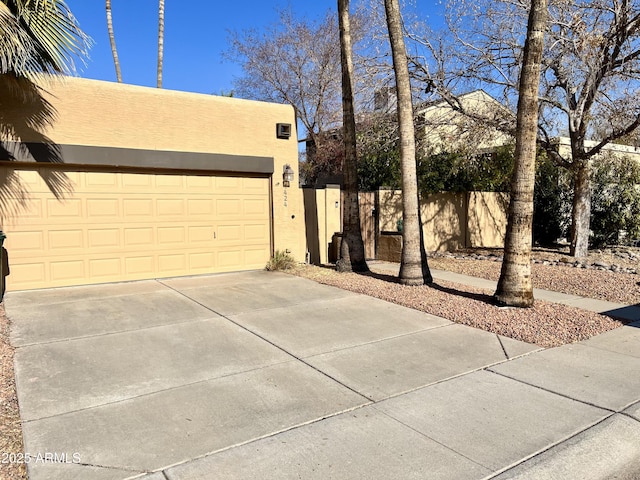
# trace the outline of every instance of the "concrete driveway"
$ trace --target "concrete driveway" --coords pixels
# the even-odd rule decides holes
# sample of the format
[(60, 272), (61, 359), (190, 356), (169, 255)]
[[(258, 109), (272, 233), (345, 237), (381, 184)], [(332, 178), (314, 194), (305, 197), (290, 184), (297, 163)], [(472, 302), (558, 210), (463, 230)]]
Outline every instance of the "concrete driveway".
[[(13, 323), (12, 342), (17, 347), (15, 367), (30, 479), (165, 480), (224, 478), (380, 478), (479, 479), (491, 477), (535, 455), (585, 435), (597, 439), (620, 432), (635, 445), (640, 444), (640, 379), (629, 380), (629, 371), (640, 371), (639, 329), (627, 330), (626, 353), (599, 344), (540, 351), (537, 347), (364, 296), (279, 273), (251, 272), (14, 293), (7, 294), (6, 309)], [(595, 358), (588, 382), (580, 372), (588, 358)], [(605, 433), (592, 433), (594, 425)]]

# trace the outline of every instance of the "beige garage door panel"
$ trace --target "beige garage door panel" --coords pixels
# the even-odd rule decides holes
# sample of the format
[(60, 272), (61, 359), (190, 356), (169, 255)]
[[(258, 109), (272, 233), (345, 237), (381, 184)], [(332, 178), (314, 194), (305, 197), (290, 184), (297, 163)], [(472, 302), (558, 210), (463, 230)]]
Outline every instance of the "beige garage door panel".
[(270, 208), (268, 179), (229, 177), (77, 172), (67, 172), (75, 191), (62, 201), (55, 199), (35, 172), (20, 172), (22, 180), (30, 192), (29, 209), (21, 214), (18, 220), (4, 225), (8, 236), (6, 243), (11, 261), (11, 275), (8, 279), (8, 288), (14, 290), (197, 274), (263, 268), (270, 255)]

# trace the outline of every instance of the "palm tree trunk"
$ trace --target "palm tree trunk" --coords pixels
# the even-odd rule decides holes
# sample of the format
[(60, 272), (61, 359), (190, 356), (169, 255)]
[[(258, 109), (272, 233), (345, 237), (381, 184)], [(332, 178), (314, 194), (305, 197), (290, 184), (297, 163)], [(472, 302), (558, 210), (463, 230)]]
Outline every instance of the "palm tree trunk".
[(120, 64), (116, 46), (112, 20), (111, 0), (106, 0), (106, 9), (107, 25), (110, 42), (116, 73), (117, 81), (122, 84), (122, 77)]
[(401, 283), (407, 285), (420, 285), (433, 282), (429, 269), (424, 244), (420, 219), (420, 207), (417, 183), (415, 133), (413, 119), (413, 106), (407, 59), (398, 0), (385, 0), (385, 8), (393, 60), (397, 93), (397, 110), (399, 129), (402, 180), (403, 228), (402, 232), (403, 242), (399, 279)]
[(547, 0), (532, 0), (529, 15), (522, 68), (519, 83), (519, 95), (517, 117), (515, 162), (512, 183), (503, 262), (495, 298), (498, 303), (518, 307), (531, 307), (534, 301), (531, 271), (532, 229), (537, 128), (538, 124), (538, 95), (543, 47), (547, 13)]
[(164, 0), (159, 0), (159, 11), (158, 17), (159, 21), (158, 26), (158, 52), (157, 75), (157, 88), (162, 88), (163, 66), (164, 38), (164, 13), (165, 15), (164, 6)]
[(356, 131), (353, 101), (353, 68), (349, 8), (349, 0), (338, 0), (342, 75), (342, 92), (344, 143), (345, 149), (344, 172), (343, 236), (340, 251), (340, 257), (336, 264), (337, 271), (368, 271), (365, 256), (365, 252), (360, 223), (358, 192), (356, 141)]

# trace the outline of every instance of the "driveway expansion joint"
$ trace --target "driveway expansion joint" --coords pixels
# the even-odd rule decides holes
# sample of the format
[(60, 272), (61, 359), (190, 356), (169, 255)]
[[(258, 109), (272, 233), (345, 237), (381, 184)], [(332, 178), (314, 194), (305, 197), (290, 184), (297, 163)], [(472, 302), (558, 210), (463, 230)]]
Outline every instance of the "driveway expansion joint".
[(148, 470), (144, 470), (133, 468), (134, 467), (114, 466), (104, 465), (81, 462), (76, 464), (84, 467), (97, 468), (108, 470), (114, 470), (118, 471), (129, 472), (138, 475), (144, 475), (150, 472), (146, 471)]
[[(630, 419), (638, 423), (640, 423), (640, 419), (624, 411), (620, 411), (622, 412), (618, 412), (618, 414)], [(630, 405), (633, 405), (638, 402), (634, 402), (634, 403)], [(629, 406), (624, 409), (627, 410), (625, 409), (630, 407)]]
[[(300, 358), (306, 359), (310, 359), (330, 354), (370, 345), (376, 345), (376, 344), (392, 340), (408, 337), (414, 335), (454, 326), (459, 324), (451, 322), (450, 324), (438, 325), (417, 330), (411, 332), (401, 333), (378, 339), (366, 341), (357, 344), (334, 348), (329, 350), (305, 356)], [(260, 337), (260, 335), (250, 330), (250, 331)]]
[(372, 406), (373, 402), (355, 406), (350, 408), (297, 424), (278, 430), (253, 438), (198, 455), (191, 458), (161, 467), (161, 472), (165, 478), (172, 479), (168, 477), (166, 472), (171, 469), (195, 461), (248, 445), (267, 439), (279, 436), (279, 435), (313, 425), (338, 416), (357, 411), (366, 407)]
[[(579, 343), (584, 347), (601, 351), (601, 352), (605, 352), (623, 356), (636, 359), (640, 358), (640, 355), (633, 355), (613, 349), (591, 344), (592, 343)], [(607, 333), (609, 332), (605, 332), (605, 334)], [(623, 328), (625, 327), (620, 327)], [(587, 341), (588, 342), (589, 338)]]
[(376, 407), (376, 405), (371, 406), (377, 411), (383, 415), (400, 424), (412, 431), (423, 437), (428, 439), (436, 443), (446, 449), (462, 457), (479, 466), (488, 470), (492, 470), (492, 468), (479, 462), (459, 451), (446, 444), (439, 441), (435, 438), (433, 438), (390, 414)]
[(491, 367), (486, 367), (486, 371), (520, 383), (567, 399), (592, 407), (608, 412), (611, 414), (619, 413), (618, 411), (599, 405), (572, 397), (568, 395), (531, 383), (525, 381), (505, 374), (500, 372), (495, 371), (490, 368), (496, 365), (489, 366)]
[(523, 464), (563, 444), (601, 424), (617, 414), (614, 412), (580, 430), (573, 433), (523, 458), (490, 474), (490, 475), (481, 480), (490, 480), (495, 478), (510, 470), (514, 469)]
[(500, 345), (505, 356), (506, 360), (510, 360), (510, 358), (503, 343), (501, 337), (500, 339), (500, 335), (496, 334), (496, 337)]
[(190, 320), (182, 320), (173, 322), (169, 324), (162, 324), (143, 326), (132, 328), (117, 330), (67, 338), (63, 338), (47, 341), (28, 343), (13, 347), (17, 350), (30, 347), (34, 347), (81, 341), (89, 339), (100, 338), (116, 335), (150, 330), (164, 328), (177, 325), (193, 324), (203, 322), (207, 322), (221, 318), (217, 313), (217, 317), (203, 318), (198, 318)]
[(130, 401), (137, 399), (148, 397), (192, 386), (248, 373), (267, 369), (276, 366), (292, 363), (292, 360), (284, 360), (282, 361), (247, 369), (224, 374), (195, 381), (147, 392), (117, 400), (105, 402), (100, 404), (40, 417), (26, 420), (22, 419), (22, 424), (27, 424), (53, 418), (60, 417), (85, 411), (89, 411), (111, 405), (115, 405)]
[[(274, 342), (239, 323), (229, 316), (220, 313), (190, 297), (185, 293), (168, 286), (168, 287), (182, 295), (186, 298), (200, 305), (208, 310), (213, 312), (236, 326), (267, 343), (289, 356), (314, 370), (329, 379), (370, 402), (374, 402), (372, 399), (330, 375), (307, 362), (303, 358), (296, 355)], [(263, 309), (267, 311), (271, 309)]]

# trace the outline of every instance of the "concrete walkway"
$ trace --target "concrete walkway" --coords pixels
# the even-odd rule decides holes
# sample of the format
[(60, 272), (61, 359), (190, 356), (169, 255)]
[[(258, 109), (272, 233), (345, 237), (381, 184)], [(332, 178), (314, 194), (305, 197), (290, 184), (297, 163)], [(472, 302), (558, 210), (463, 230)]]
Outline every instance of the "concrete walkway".
[(12, 341), (16, 348), (15, 369), (30, 479), (163, 480), (271, 478), (335, 479), (566, 479), (637, 478), (640, 464), (640, 327), (626, 326), (581, 343), (547, 350), (368, 297), (279, 273), (249, 272), (234, 274), (12, 293), (6, 296), (6, 310), (13, 323)]
[[(627, 322), (635, 322), (640, 321), (640, 305), (629, 305), (582, 297), (577, 295), (567, 294), (540, 289), (534, 289), (534, 298), (552, 303), (562, 304), (598, 313)], [(442, 280), (485, 289), (495, 291), (498, 282), (447, 271), (430, 269), (434, 280)], [(380, 270), (396, 276), (399, 272), (399, 264), (395, 263), (378, 261), (369, 261), (368, 263)]]

